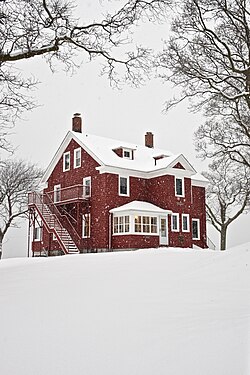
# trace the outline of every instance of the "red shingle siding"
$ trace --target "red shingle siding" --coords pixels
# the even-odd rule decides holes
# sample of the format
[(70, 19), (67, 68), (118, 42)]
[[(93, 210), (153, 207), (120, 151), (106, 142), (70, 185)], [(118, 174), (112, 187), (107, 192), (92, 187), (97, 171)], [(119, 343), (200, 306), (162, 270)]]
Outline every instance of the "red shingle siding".
[[(175, 177), (172, 175), (166, 175), (150, 179), (146, 179), (134, 177), (129, 177), (130, 187), (130, 192), (129, 196), (119, 196), (118, 190), (119, 182), (119, 174), (105, 173), (101, 174), (96, 169), (99, 165), (85, 150), (81, 149), (81, 167), (74, 169), (74, 149), (79, 148), (79, 144), (75, 140), (71, 140), (64, 152), (70, 152), (70, 170), (63, 172), (63, 155), (59, 160), (48, 180), (48, 186), (46, 191), (53, 191), (55, 185), (61, 184), (61, 188), (69, 187), (75, 185), (82, 185), (84, 177), (91, 177), (91, 196), (88, 203), (84, 202), (80, 203), (72, 203), (63, 206), (72, 218), (72, 222), (80, 237), (82, 237), (82, 215), (90, 211), (91, 219), (91, 229), (90, 238), (83, 238), (81, 241), (81, 251), (93, 249), (109, 249), (110, 245), (112, 249), (127, 249), (159, 247), (159, 236), (151, 235), (111, 235), (110, 225), (111, 221), (110, 209), (118, 207), (135, 200), (144, 201), (149, 202), (163, 209), (172, 211), (174, 213), (179, 213), (179, 232), (172, 232), (171, 227), (171, 216), (168, 214), (169, 246), (180, 247), (192, 247), (193, 243), (201, 247), (206, 247), (206, 228), (205, 205), (205, 188), (201, 187), (191, 187), (191, 178), (184, 178), (184, 183), (185, 193), (184, 197), (175, 197)], [(43, 233), (43, 239), (44, 247), (53, 250), (58, 249), (59, 244), (51, 239), (52, 234), (49, 234), (44, 228)], [(198, 241), (192, 241), (192, 218), (196, 218), (200, 219), (200, 227), (201, 239)], [(182, 232), (182, 214), (189, 214), (190, 222), (190, 232)], [(32, 249), (35, 250), (41, 245), (33, 242)], [(179, 162), (174, 166), (179, 169), (183, 168)]]

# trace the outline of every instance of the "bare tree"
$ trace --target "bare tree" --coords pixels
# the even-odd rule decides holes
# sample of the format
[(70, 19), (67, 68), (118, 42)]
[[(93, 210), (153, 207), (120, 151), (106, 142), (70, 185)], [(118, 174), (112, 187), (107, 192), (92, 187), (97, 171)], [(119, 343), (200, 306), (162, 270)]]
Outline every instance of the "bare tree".
[(196, 150), (198, 151), (198, 155), (203, 158), (224, 157), (228, 157), (233, 161), (244, 165), (248, 168), (250, 176), (250, 136), (248, 122), (244, 121), (239, 122), (231, 116), (220, 117), (216, 116), (210, 119), (203, 124), (199, 126), (198, 130), (195, 133)]
[[(43, 56), (53, 70), (57, 62), (64, 64), (67, 70), (75, 66), (75, 58), (79, 52), (91, 59), (99, 56), (105, 65), (104, 71), (113, 83), (117, 83), (118, 79), (117, 66), (123, 66), (124, 70), (123, 79), (132, 81), (136, 86), (148, 71), (148, 61), (151, 55), (148, 49), (140, 47), (133, 47), (129, 52), (129, 46), (125, 49), (124, 44), (131, 42), (132, 28), (138, 25), (140, 20), (144, 21), (149, 20), (153, 22), (162, 18), (169, 0), (131, 0), (126, 2), (122, 1), (122, 6), (112, 14), (108, 13), (101, 19), (90, 22), (83, 20), (78, 20), (76, 14), (76, 6), (73, 0), (1, 0), (0, 5), (0, 124), (6, 128), (24, 110), (31, 109), (35, 104), (27, 94), (32, 87), (36, 84), (36, 80), (32, 78), (24, 78), (16, 66), (17, 61)], [(5, 129), (0, 136), (0, 147), (6, 147), (5, 141)]]
[[(250, 154), (250, 23), (250, 0), (183, 0), (182, 2), (177, 1), (173, 7), (175, 14), (173, 18), (171, 36), (159, 58), (158, 63), (163, 78), (170, 81), (176, 86), (180, 88), (181, 94), (179, 98), (174, 98), (167, 103), (167, 109), (187, 98), (190, 102), (190, 108), (195, 111), (200, 110), (209, 118), (205, 128), (201, 128), (201, 133), (205, 131), (212, 133), (207, 138), (211, 144), (217, 145), (217, 139), (214, 135), (215, 126), (221, 128), (218, 132), (222, 132), (222, 128), (226, 123), (230, 125), (233, 143), (228, 142), (229, 137), (219, 137), (224, 152), (230, 153), (233, 146), (232, 158), (249, 166), (249, 160), (244, 160), (246, 154)], [(237, 134), (241, 136), (237, 145)], [(242, 144), (246, 150), (242, 153)], [(225, 121), (222, 126), (223, 117)]]
[(16, 227), (18, 224), (18, 219), (25, 218), (27, 217), (28, 205), (27, 207), (28, 192), (37, 188), (42, 174), (41, 170), (34, 165), (21, 160), (10, 160), (0, 164), (0, 260), (2, 255), (2, 244), (5, 236), (10, 227)]
[(220, 246), (221, 250), (226, 250), (226, 245), (227, 231), (230, 224), (234, 221), (245, 211), (249, 208), (250, 200), (250, 176), (248, 173), (246, 168), (242, 165), (238, 165), (229, 159), (221, 158), (219, 159), (215, 159), (212, 164), (209, 165), (209, 172), (203, 172), (204, 176), (209, 180), (209, 185), (207, 189), (207, 198), (206, 209), (209, 220), (214, 227), (220, 234)]

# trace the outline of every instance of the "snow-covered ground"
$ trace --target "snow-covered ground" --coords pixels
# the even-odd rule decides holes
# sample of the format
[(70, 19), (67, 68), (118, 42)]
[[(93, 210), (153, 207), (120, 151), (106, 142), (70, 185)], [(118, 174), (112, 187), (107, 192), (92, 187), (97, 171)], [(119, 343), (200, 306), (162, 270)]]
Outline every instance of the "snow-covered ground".
[(0, 343), (0, 374), (7, 375), (187, 375), (250, 375), (250, 243), (224, 252), (178, 249), (144, 250), (129, 252), (79, 255), (51, 258), (8, 259), (0, 261), (0, 320), (1, 324)]

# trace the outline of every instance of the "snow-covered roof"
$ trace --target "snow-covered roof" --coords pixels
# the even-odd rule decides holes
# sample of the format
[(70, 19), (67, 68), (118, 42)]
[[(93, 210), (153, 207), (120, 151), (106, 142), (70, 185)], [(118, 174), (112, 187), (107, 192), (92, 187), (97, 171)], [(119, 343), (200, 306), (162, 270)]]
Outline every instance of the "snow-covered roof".
[[(98, 159), (104, 164), (108, 166), (118, 167), (119, 168), (132, 169), (140, 171), (147, 172), (168, 166), (171, 162), (175, 160), (180, 155), (174, 155), (169, 151), (164, 150), (160, 149), (150, 148), (145, 146), (121, 141), (110, 138), (102, 137), (90, 134), (83, 133), (76, 136), (81, 142), (84, 145), (95, 154)], [(120, 157), (113, 151), (120, 148), (129, 149), (134, 150), (134, 159), (128, 159)], [(154, 157), (156, 157), (163, 154), (168, 155), (168, 156), (159, 160), (155, 163)]]
[(130, 202), (119, 207), (114, 208), (110, 210), (110, 213), (118, 213), (132, 211), (141, 212), (145, 212), (157, 214), (166, 214), (171, 213), (173, 212), (169, 210), (165, 210), (151, 203), (143, 201), (139, 201), (135, 200), (135, 201)]
[[(138, 176), (138, 172), (141, 177), (149, 178), (165, 174), (167, 169), (169, 174), (176, 163), (181, 163), (184, 169), (175, 169), (175, 172), (178, 173), (189, 176), (196, 174), (195, 170), (185, 157), (181, 154), (174, 154), (170, 151), (156, 148), (150, 148), (143, 145), (135, 144), (105, 137), (98, 136), (86, 133), (77, 133), (69, 131), (64, 139), (42, 178), (42, 182), (46, 182), (62, 155), (70, 141), (73, 139), (99, 164), (99, 169), (100, 173), (110, 172), (111, 173), (117, 173), (117, 168), (121, 171), (129, 171), (130, 175)], [(121, 157), (113, 150), (122, 149), (120, 148), (133, 150), (134, 155), (133, 159)], [(134, 174), (130, 172), (134, 170)]]

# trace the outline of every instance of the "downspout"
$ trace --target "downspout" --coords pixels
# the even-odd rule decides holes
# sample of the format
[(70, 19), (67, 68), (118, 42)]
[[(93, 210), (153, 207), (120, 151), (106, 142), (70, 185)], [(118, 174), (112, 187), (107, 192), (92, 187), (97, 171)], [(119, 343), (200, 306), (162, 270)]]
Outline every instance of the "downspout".
[(108, 249), (111, 250), (111, 243), (112, 229), (112, 225), (111, 227), (112, 220), (111, 213), (109, 213), (109, 236), (108, 245)]

